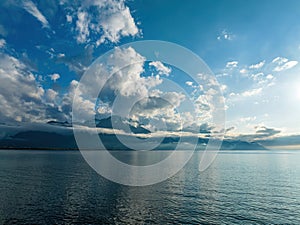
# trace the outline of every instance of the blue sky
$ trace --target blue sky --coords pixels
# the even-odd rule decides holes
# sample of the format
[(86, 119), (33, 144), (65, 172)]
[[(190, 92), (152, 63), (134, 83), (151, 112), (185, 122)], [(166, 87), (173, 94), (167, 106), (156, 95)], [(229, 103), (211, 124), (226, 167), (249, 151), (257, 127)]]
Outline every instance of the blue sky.
[[(119, 45), (138, 40), (162, 40), (176, 43), (190, 49), (202, 58), (215, 74), (224, 94), (226, 105), (226, 127), (230, 130), (227, 135), (238, 138), (247, 137), (254, 140), (262, 133), (266, 134), (265, 138), (299, 135), (300, 67), (298, 63), (300, 54), (300, 1), (280, 1), (196, 0), (185, 2), (177, 0), (125, 1), (121, 0), (115, 1), (90, 0), (84, 1), (50, 0), (37, 1), (27, 0), (5, 0), (0, 3), (0, 123), (43, 122), (50, 120), (70, 120), (70, 110), (74, 89), (82, 75), (90, 64), (101, 55)], [(165, 65), (164, 69), (170, 68), (172, 72), (160, 73), (157, 63), (153, 72), (159, 74), (161, 80), (169, 76), (176, 82), (184, 83), (184, 90), (192, 91), (191, 84), (180, 71)], [(132, 79), (134, 85), (146, 81), (142, 79), (147, 74), (142, 72)], [(152, 77), (145, 82), (153, 82), (153, 86), (142, 85), (141, 88), (149, 89), (158, 86), (159, 82)], [(166, 95), (171, 96), (169, 100), (175, 105), (181, 104), (173, 100), (182, 98), (170, 91)], [(141, 57), (128, 49), (119, 54), (129, 54), (129, 57)], [(161, 108), (170, 116), (175, 107)], [(138, 73), (140, 68), (134, 68), (127, 73)], [(118, 87), (122, 90), (123, 81)]]

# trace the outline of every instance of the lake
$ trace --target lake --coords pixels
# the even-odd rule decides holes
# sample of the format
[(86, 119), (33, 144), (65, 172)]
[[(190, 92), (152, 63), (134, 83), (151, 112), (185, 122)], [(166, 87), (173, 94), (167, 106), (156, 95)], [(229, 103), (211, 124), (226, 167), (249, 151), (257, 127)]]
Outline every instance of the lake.
[[(199, 157), (197, 151), (186, 167), (170, 179), (158, 184), (144, 187), (130, 187), (110, 182), (93, 171), (84, 160), (79, 151), (34, 151), (0, 150), (0, 224), (148, 224), (277, 224), (281, 223), (300, 224), (300, 151), (225, 151), (220, 153), (212, 165), (205, 171), (200, 173), (198, 169)], [(131, 156), (127, 153), (127, 158)]]

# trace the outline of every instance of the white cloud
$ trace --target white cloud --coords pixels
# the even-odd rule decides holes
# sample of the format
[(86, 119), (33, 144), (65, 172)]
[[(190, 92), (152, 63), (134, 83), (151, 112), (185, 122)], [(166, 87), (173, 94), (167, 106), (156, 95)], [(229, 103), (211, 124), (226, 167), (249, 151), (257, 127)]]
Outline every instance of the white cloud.
[(192, 87), (193, 86), (193, 82), (191, 81), (187, 81), (186, 84), (187, 85)]
[(25, 64), (16, 58), (5, 54), (0, 54), (0, 103), (1, 107), (0, 112), (0, 118), (3, 122), (26, 121), (30, 122), (43, 121), (49, 118), (61, 118), (63, 117), (55, 108), (45, 104), (43, 98), (45, 94), (45, 90), (40, 86), (36, 80), (35, 76), (29, 71)]
[[(146, 59), (135, 51), (133, 48), (122, 48), (116, 47), (113, 53), (108, 56), (104, 63), (92, 66), (88, 72), (88, 74), (95, 79), (86, 80), (86, 82), (80, 86), (79, 94), (81, 99), (76, 100), (79, 108), (86, 108), (85, 113), (91, 113), (94, 108), (90, 102), (95, 102), (94, 96), (98, 94), (99, 87), (103, 87), (99, 100), (105, 104), (112, 105), (117, 95), (120, 100), (120, 102), (126, 106), (137, 100), (149, 96), (149, 90), (162, 82), (159, 76), (154, 76), (144, 77), (140, 75), (144, 72), (144, 64)], [(65, 107), (69, 104), (65, 100)], [(122, 113), (122, 108), (119, 108), (120, 113)]]
[(207, 121), (210, 119), (211, 119), (213, 107), (214, 107), (211, 100), (212, 100), (211, 96), (207, 95), (199, 95), (195, 102), (195, 109), (198, 115), (197, 114), (198, 119), (202, 121), (202, 122)]
[(236, 68), (238, 65), (238, 61), (229, 61), (228, 63), (227, 61), (226, 68)]
[(56, 82), (60, 77), (60, 75), (56, 73), (55, 74), (49, 75), (52, 81)]
[(97, 109), (97, 111), (99, 114), (108, 115), (112, 113), (111, 107), (109, 107), (109, 105), (102, 104), (104, 105), (100, 105)]
[(250, 64), (249, 69), (258, 69), (262, 68), (265, 64), (265, 61), (262, 61), (256, 64), (251, 65)]
[(228, 87), (227, 86), (227, 85), (222, 84), (220, 87), (221, 91), (224, 92), (226, 91)]
[(57, 53), (57, 58), (64, 58), (65, 56), (65, 54), (63, 53), (59, 53), (58, 55)]
[(262, 93), (263, 89), (263, 88), (259, 87), (261, 88), (255, 88), (245, 91), (238, 93), (231, 92), (228, 96), (227, 102), (228, 101), (230, 103), (242, 101), (245, 101), (245, 98), (253, 97)]
[(71, 15), (66, 15), (66, 19), (68, 23), (72, 23), (73, 19)]
[(261, 73), (252, 74), (251, 77), (254, 81), (259, 81), (264, 77), (264, 73), (260, 72)]
[(226, 40), (230, 41), (234, 39), (235, 37), (236, 36), (226, 30), (224, 30), (217, 36), (217, 40), (221, 41), (222, 40)]
[[(92, 41), (99, 45), (100, 45), (106, 41), (109, 41), (113, 43), (117, 43), (123, 37), (139, 35), (139, 31), (129, 9), (125, 4), (124, 0), (109, 1), (105, 0), (90, 0), (88, 1), (84, 1), (80, 4), (73, 3), (72, 7), (78, 9), (76, 12), (73, 12), (74, 15), (68, 15), (66, 20), (70, 23), (74, 20), (76, 20), (76, 29), (77, 34), (76, 38), (78, 43), (86, 43)], [(94, 14), (88, 14), (91, 10)], [(67, 4), (66, 2), (63, 4)]]
[(251, 77), (257, 84), (258, 85), (261, 87), (269, 87), (274, 85), (276, 80), (276, 78), (271, 74), (265, 75), (264, 73), (260, 72), (261, 73), (253, 74), (252, 73)]
[(288, 61), (288, 59), (283, 57), (277, 57), (273, 59), (272, 62), (273, 63), (282, 64)]
[(119, 4), (112, 4), (113, 9), (108, 8), (110, 9), (106, 11), (105, 12), (101, 17), (100, 25), (102, 28), (104, 33), (100, 39), (98, 40), (98, 44), (104, 43), (105, 39), (106, 39), (114, 43), (118, 42), (122, 35), (123, 36), (134, 36), (138, 34), (138, 29), (136, 25), (128, 7), (125, 7), (124, 2), (119, 1)]
[[(84, 91), (84, 88), (79, 89), (78, 86), (79, 82), (73, 79), (70, 83), (68, 92), (63, 96), (61, 105), (59, 107), (62, 112), (71, 120), (71, 116), (72, 110), (77, 112), (77, 116), (78, 114), (83, 118), (76, 118), (77, 122), (88, 122), (80, 119), (85, 118), (95, 115), (95, 99), (91, 99), (83, 97), (85, 95), (83, 91)], [(75, 91), (77, 91), (77, 96), (75, 99)]]
[(171, 68), (165, 66), (162, 62), (158, 61), (152, 61), (154, 62), (150, 62), (149, 65), (155, 67), (156, 69), (159, 73), (159, 75), (166, 75), (168, 76), (171, 72)]
[(47, 91), (46, 89), (46, 99), (48, 103), (52, 104), (53, 107), (54, 105), (55, 101), (58, 96), (58, 93), (52, 89), (48, 89)]
[(78, 20), (76, 22), (76, 30), (78, 33), (77, 37), (77, 41), (78, 43), (82, 43), (86, 42), (88, 37), (90, 33), (89, 27), (90, 21), (90, 19), (88, 17), (88, 13), (80, 11), (78, 11), (77, 16)]
[(6, 45), (6, 41), (4, 39), (0, 39), (0, 48), (2, 48)]
[(257, 119), (256, 116), (252, 116), (254, 117), (244, 117), (239, 119), (240, 122), (246, 122), (247, 123), (255, 121)]
[(241, 69), (240, 72), (242, 74), (247, 74), (248, 72), (248, 70), (246, 69)]
[[(186, 112), (177, 111), (187, 99), (184, 94), (179, 92), (160, 90), (159, 88), (163, 87), (163, 80), (158, 76), (143, 76), (146, 59), (131, 47), (127, 48), (116, 47), (113, 53), (107, 56), (107, 58), (104, 62), (93, 65), (87, 72), (94, 79), (88, 79), (78, 87), (80, 87), (78, 99), (74, 99), (75, 106), (82, 116), (82, 118), (76, 118), (77, 121), (82, 121), (90, 115), (96, 114), (108, 114), (112, 112), (120, 116), (130, 118), (140, 122), (153, 130), (179, 130), (194, 123), (199, 125), (203, 123), (203, 119), (208, 119), (209, 115), (213, 109), (212, 103), (213, 90), (207, 90), (207, 95), (198, 98), (196, 104), (196, 110), (199, 115), (193, 115), (192, 119), (188, 122)], [(69, 94), (64, 97), (62, 111), (66, 112), (70, 111), (73, 88), (70, 88)], [(208, 87), (214, 88), (215, 82), (202, 74), (204, 80), (205, 78), (209, 84)], [(98, 95), (99, 87), (103, 87), (99, 97), (97, 106), (95, 107), (96, 100), (94, 96)], [(129, 113), (126, 110), (127, 106), (132, 106)], [(155, 65), (160, 65), (156, 61)]]
[(25, 10), (33, 16), (39, 21), (42, 23), (43, 27), (49, 28), (50, 27), (48, 22), (44, 15), (41, 13), (33, 2), (29, 0), (27, 0), (23, 2), (23, 6)]
[(282, 57), (276, 57), (276, 58), (272, 60), (272, 63), (276, 65), (274, 69), (273, 70), (273, 71), (278, 72), (279, 72), (290, 69), (297, 65), (298, 63), (298, 61), (290, 61), (286, 58)]
[(260, 94), (262, 92), (262, 88), (257, 88), (255, 89), (249, 90), (242, 93), (240, 94), (244, 97), (250, 97)]
[[(123, 96), (147, 96), (149, 88), (154, 87), (162, 82), (158, 76), (142, 77), (141, 73), (145, 71), (143, 67), (146, 59), (135, 51), (133, 48), (130, 47), (125, 49), (116, 48), (114, 52), (109, 59), (107, 66), (112, 65), (114, 68), (115, 73), (107, 83), (110, 89), (115, 91), (114, 92)], [(130, 65), (120, 71), (120, 66), (125, 64)]]
[(276, 66), (274, 69), (274, 71), (278, 72), (290, 69), (297, 65), (298, 63), (298, 61), (291, 61), (287, 62), (284, 64), (280, 66)]
[(275, 77), (271, 74), (268, 74), (266, 77), (266, 79), (270, 80), (274, 78)]

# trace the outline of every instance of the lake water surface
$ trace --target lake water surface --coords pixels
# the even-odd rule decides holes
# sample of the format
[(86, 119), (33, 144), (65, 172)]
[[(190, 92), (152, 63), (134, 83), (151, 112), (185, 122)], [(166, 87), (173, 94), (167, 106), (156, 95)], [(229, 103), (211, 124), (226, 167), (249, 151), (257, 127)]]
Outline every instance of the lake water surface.
[[(161, 183), (144, 187), (130, 187), (116, 184), (105, 179), (92, 170), (77, 151), (32, 151), (0, 150), (0, 224), (148, 224), (280, 224), (284, 223), (295, 224), (300, 224), (300, 151), (231, 151), (221, 152), (209, 169), (201, 173), (198, 171), (199, 153), (195, 154), (186, 167), (173, 177)], [(128, 151), (126, 157), (130, 157)]]

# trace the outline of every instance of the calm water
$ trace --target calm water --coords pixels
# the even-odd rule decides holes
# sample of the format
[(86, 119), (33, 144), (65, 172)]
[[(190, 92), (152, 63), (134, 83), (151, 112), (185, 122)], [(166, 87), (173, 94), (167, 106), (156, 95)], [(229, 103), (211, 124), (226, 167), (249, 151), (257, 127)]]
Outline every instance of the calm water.
[(162, 183), (146, 187), (127, 187), (113, 183), (101, 177), (86, 164), (78, 151), (0, 151), (0, 224), (72, 224), (76, 223), (93, 224), (217, 224), (260, 224), (281, 223), (300, 224), (300, 151), (278, 152), (224, 152), (219, 154), (213, 165), (206, 171), (202, 173), (198, 173), (198, 156), (193, 157), (187, 167), (170, 179)]

